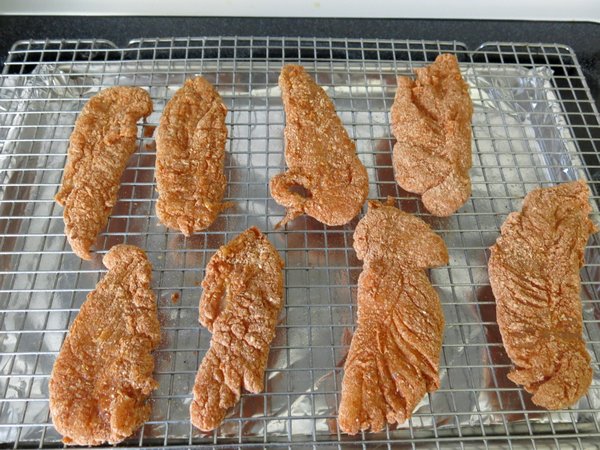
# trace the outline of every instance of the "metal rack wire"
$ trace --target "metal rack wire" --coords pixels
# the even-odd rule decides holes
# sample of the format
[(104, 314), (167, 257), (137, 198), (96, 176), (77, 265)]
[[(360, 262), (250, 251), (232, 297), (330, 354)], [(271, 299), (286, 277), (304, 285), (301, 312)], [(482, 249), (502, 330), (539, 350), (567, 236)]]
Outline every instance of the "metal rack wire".
[[(123, 447), (256, 446), (351, 448), (358, 446), (456, 448), (542, 448), (568, 445), (573, 448), (599, 448), (600, 436), (600, 362), (599, 238), (591, 239), (582, 276), (585, 333), (597, 378), (586, 397), (573, 409), (552, 413), (535, 408), (526, 393), (505, 378), (511, 364), (502, 348), (486, 272), (487, 252), (508, 212), (517, 209), (528, 190), (580, 177), (590, 180), (596, 206), (600, 120), (574, 53), (562, 45), (490, 42), (471, 52), (459, 42), (237, 37), (223, 38), (139, 39), (120, 49), (105, 40), (22, 41), (15, 44), (6, 61), (0, 83), (0, 441), (15, 448), (63, 446), (48, 417), (47, 382), (54, 358), (82, 302), (104, 272), (100, 257), (115, 243), (125, 242), (146, 248), (154, 266), (154, 288), (158, 298), (163, 340), (156, 354), (156, 375), (161, 387), (153, 394), (153, 416)], [(427, 398), (404, 426), (351, 437), (341, 434), (336, 423), (343, 363), (355, 317), (356, 282), (362, 266), (352, 250), (352, 233), (358, 219), (343, 227), (325, 227), (311, 219), (299, 218), (282, 231), (272, 229), (284, 211), (268, 196), (268, 178), (284, 169), (283, 140), (284, 115), (277, 85), (278, 72), (285, 62), (302, 63), (332, 97), (370, 175), (370, 198), (397, 197), (399, 206), (424, 218), (443, 236), (450, 250), (451, 265), (430, 272), (441, 297), (447, 322), (441, 363), (442, 387)], [(219, 246), (253, 224), (261, 227), (285, 258), (286, 304), (270, 354), (264, 394), (246, 395), (218, 430), (204, 435), (190, 426), (188, 411), (194, 375), (211, 337), (197, 322), (197, 305), (205, 263)], [(401, 191), (393, 180), (388, 112), (393, 101), (396, 74), (408, 74), (444, 51), (457, 54), (475, 102), (473, 196), (458, 213), (447, 219), (435, 219), (425, 213), (417, 197)], [(186, 78), (200, 73), (216, 85), (228, 107), (227, 200), (236, 201), (236, 208), (225, 211), (208, 231), (186, 238), (159, 225), (154, 214), (154, 152), (152, 134), (165, 103)], [(62, 210), (52, 201), (60, 182), (72, 125), (85, 100), (99, 89), (117, 84), (135, 84), (150, 90), (156, 110), (140, 128), (139, 149), (129, 162), (109, 224), (97, 241), (97, 257), (86, 263), (72, 254), (63, 234)], [(174, 293), (182, 295), (178, 303), (171, 300)]]

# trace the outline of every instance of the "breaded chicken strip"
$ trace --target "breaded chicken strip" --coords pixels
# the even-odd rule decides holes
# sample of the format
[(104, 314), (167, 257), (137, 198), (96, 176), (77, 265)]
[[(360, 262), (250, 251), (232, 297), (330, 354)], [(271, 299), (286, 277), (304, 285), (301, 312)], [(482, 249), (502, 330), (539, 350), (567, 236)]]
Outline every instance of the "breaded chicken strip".
[[(327, 225), (342, 225), (347, 223), (358, 214), (368, 194), (368, 182), (367, 171), (357, 156), (354, 142), (349, 137), (341, 121), (337, 115), (332, 101), (321, 87), (317, 85), (301, 66), (287, 65), (282, 68), (279, 80), (286, 115), (285, 140), (286, 144), (285, 157), (288, 168), (286, 172), (273, 177), (270, 182), (271, 194), (276, 202), (287, 208), (286, 217), (275, 227), (280, 227), (302, 214), (306, 214)], [(297, 188), (304, 188), (304, 195), (300, 194)]]
[(582, 336), (583, 328), (582, 306), (580, 298), (580, 270), (584, 262), (584, 252), (589, 236), (598, 230), (588, 217), (591, 211), (589, 200), (590, 190), (584, 181), (577, 181), (549, 188), (532, 190), (525, 198), (521, 212), (511, 213), (502, 226), (501, 235), (492, 248), (488, 267), (491, 285), (496, 301), (497, 320), (505, 348), (515, 367), (508, 376), (514, 383), (523, 385), (526, 390), (533, 394), (532, 401), (539, 406), (550, 409), (560, 409), (573, 405), (587, 392), (592, 380), (592, 371), (589, 354)]
[(425, 222), (392, 206), (370, 201), (367, 215), (357, 225), (354, 235), (354, 245), (358, 258), (365, 262), (358, 283), (358, 312), (357, 325), (345, 365), (338, 421), (341, 430), (349, 434), (355, 434), (363, 430), (380, 431), (388, 423), (401, 423), (410, 418), (414, 409), (427, 392), (432, 392), (439, 388), (439, 360), (442, 344), (444, 317), (439, 298), (428, 279), (426, 269), (448, 263), (448, 253), (443, 240), (431, 230)]
[(109, 271), (88, 296), (71, 327), (54, 365), (49, 383), (50, 412), (55, 429), (63, 436), (63, 443), (75, 445), (98, 445), (106, 442), (116, 444), (129, 436), (148, 419), (151, 411), (147, 398), (158, 386), (152, 375), (154, 368), (154, 361), (151, 353), (160, 343), (160, 330), (157, 313), (156, 299), (150, 287), (152, 268), (143, 251), (136, 247), (127, 245), (115, 245), (102, 259)]
[(202, 283), (204, 291), (200, 301), (200, 322), (212, 332), (210, 347), (199, 368), (195, 382), (190, 412), (192, 424), (203, 431), (209, 431), (219, 426), (228, 410), (238, 402), (243, 388), (253, 393), (262, 392), (264, 374), (271, 342), (275, 335), (275, 325), (283, 303), (283, 261), (274, 247), (257, 228), (252, 227), (219, 249), (209, 262), (206, 269), (206, 275)]
[(225, 148), (227, 137), (225, 121), (227, 110), (219, 94), (209, 82), (202, 77), (198, 76), (185, 82), (184, 86), (176, 92), (163, 111), (157, 131), (156, 140), (157, 153), (156, 162), (156, 173), (157, 189), (159, 196), (156, 207), (156, 212), (160, 221), (169, 228), (178, 229), (187, 236), (210, 226), (220, 212), (231, 204), (221, 202), (227, 185), (224, 170)]
[(415, 70), (417, 76), (416, 80), (401, 76), (397, 78), (398, 86), (391, 112), (392, 130), (397, 141), (393, 150), (393, 163), (396, 180), (401, 187), (407, 191), (422, 194), (422, 202), (430, 213), (436, 216), (449, 216), (464, 204), (471, 194), (471, 181), (468, 173), (472, 165), (471, 142), (471, 121), (473, 110), (467, 84), (462, 78), (457, 60), (454, 55), (445, 54), (437, 57), (435, 62), (429, 66)]
[(106, 225), (112, 209), (116, 202), (121, 178), (128, 160), (136, 148), (137, 122), (151, 114), (153, 105), (150, 97), (145, 90), (135, 87), (112, 87), (101, 91), (88, 101), (76, 121), (74, 130), (71, 135), (67, 161), (61, 188), (54, 198), (64, 209), (65, 234), (75, 254), (84, 259), (91, 259), (90, 248), (96, 240), (98, 234)]

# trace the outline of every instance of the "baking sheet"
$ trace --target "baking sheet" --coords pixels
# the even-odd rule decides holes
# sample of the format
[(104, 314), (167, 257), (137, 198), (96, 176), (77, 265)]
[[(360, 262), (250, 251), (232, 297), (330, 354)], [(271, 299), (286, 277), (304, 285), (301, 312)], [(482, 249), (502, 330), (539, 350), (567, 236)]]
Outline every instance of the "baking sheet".
[[(134, 445), (268, 441), (337, 440), (342, 438), (335, 423), (343, 366), (355, 320), (356, 285), (361, 266), (352, 247), (352, 234), (358, 218), (344, 227), (327, 227), (302, 216), (280, 231), (273, 230), (284, 210), (268, 196), (268, 178), (285, 169), (283, 154), (284, 117), (277, 80), (281, 64), (271, 62), (138, 60), (99, 64), (42, 64), (30, 75), (3, 77), (0, 92), (0, 182), (1, 277), (0, 389), (6, 400), (0, 403), (0, 442), (53, 444), (60, 440), (48, 417), (48, 377), (68, 327), (88, 293), (105, 272), (100, 257), (113, 245), (124, 242), (145, 248), (151, 260), (164, 340), (155, 355), (159, 389), (152, 395), (153, 411), (149, 422), (126, 443)], [(597, 430), (600, 409), (598, 265), (598, 241), (594, 236), (586, 254), (588, 264), (582, 272), (585, 333), (593, 363), (594, 380), (588, 394), (571, 410), (554, 413), (539, 410), (529, 401), (530, 396), (506, 379), (511, 364), (502, 347), (486, 270), (488, 250), (508, 212), (520, 209), (522, 197), (533, 188), (587, 177), (549, 67), (461, 63), (474, 104), (472, 198), (451, 218), (433, 218), (426, 213), (417, 197), (401, 190), (394, 181), (391, 165), (391, 136), (388, 113), (393, 101), (396, 74), (408, 75), (422, 63), (306, 62), (305, 67), (330, 94), (370, 176), (369, 198), (397, 197), (397, 206), (421, 216), (444, 238), (450, 253), (450, 266), (431, 270), (431, 279), (441, 298), (446, 319), (439, 391), (425, 397), (408, 423), (360, 438), (389, 440), (464, 433), (485, 434), (525, 431)], [(264, 231), (285, 259), (285, 308), (282, 312), (268, 363), (264, 394), (244, 396), (216, 433), (204, 434), (190, 427), (188, 411), (195, 372), (209, 344), (210, 334), (197, 323), (197, 310), (205, 264), (218, 247), (254, 224)], [(187, 238), (160, 225), (155, 216), (153, 132), (165, 103), (187, 78), (200, 74), (216, 85), (228, 108), (227, 200), (235, 201), (235, 207), (224, 212), (207, 232)], [(138, 85), (150, 91), (156, 111), (139, 128), (139, 149), (129, 162), (109, 225), (98, 239), (94, 260), (85, 263), (72, 254), (63, 234), (62, 209), (52, 201), (61, 180), (72, 125), (86, 100), (101, 89), (112, 85)], [(176, 304), (171, 297), (175, 292), (182, 295)]]

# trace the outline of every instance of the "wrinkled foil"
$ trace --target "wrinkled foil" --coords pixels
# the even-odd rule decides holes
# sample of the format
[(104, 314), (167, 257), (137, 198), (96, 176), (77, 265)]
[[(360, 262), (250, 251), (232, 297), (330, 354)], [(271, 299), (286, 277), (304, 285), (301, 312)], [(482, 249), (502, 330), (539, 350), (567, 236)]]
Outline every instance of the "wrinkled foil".
[[(3, 77), (0, 92), (2, 115), (0, 133), (1, 228), (4, 232), (0, 258), (3, 313), (0, 338), (0, 389), (6, 401), (0, 403), (0, 442), (58, 442), (61, 438), (52, 427), (48, 409), (48, 378), (56, 355), (80, 305), (104, 272), (100, 257), (114, 244), (126, 242), (146, 249), (152, 262), (163, 340), (155, 356), (159, 389), (152, 395), (153, 411), (149, 421), (127, 442), (132, 445), (219, 442), (223, 439), (296, 442), (340, 439), (336, 419), (344, 363), (355, 321), (357, 280), (362, 266), (352, 247), (352, 234), (358, 218), (344, 227), (326, 227), (307, 217), (298, 218), (284, 230), (273, 230), (284, 210), (269, 197), (268, 179), (285, 169), (283, 135), (284, 117), (277, 80), (280, 64), (209, 61), (124, 61), (117, 64), (42, 64), (30, 75)], [(450, 266), (431, 270), (431, 279), (440, 296), (446, 318), (440, 390), (423, 398), (410, 421), (366, 438), (389, 439), (463, 433), (476, 435), (533, 430), (542, 433), (566, 431), (599, 421), (600, 397), (598, 266), (582, 269), (585, 334), (596, 371), (590, 392), (569, 412), (549, 413), (534, 407), (529, 395), (506, 379), (511, 364), (501, 344), (486, 268), (488, 251), (508, 213), (520, 208), (523, 196), (533, 188), (587, 177), (556, 92), (550, 68), (465, 64), (461, 67), (473, 100), (473, 197), (451, 218), (435, 218), (427, 215), (417, 197), (400, 190), (394, 182), (391, 161), (392, 138), (388, 113), (393, 101), (396, 74), (411, 75), (410, 66), (399, 63), (307, 63), (306, 67), (332, 98), (370, 176), (370, 198), (396, 197), (398, 207), (422, 216), (446, 241), (450, 255)], [(286, 300), (269, 359), (263, 395), (245, 394), (215, 434), (203, 434), (191, 427), (188, 413), (195, 373), (210, 341), (210, 333), (199, 325), (197, 308), (205, 264), (217, 248), (253, 224), (264, 230), (285, 259)], [(227, 200), (235, 201), (235, 207), (224, 212), (207, 232), (187, 238), (160, 225), (155, 217), (154, 148), (152, 134), (165, 103), (186, 79), (199, 73), (215, 84), (228, 107)], [(149, 90), (156, 110), (139, 129), (139, 149), (130, 161), (110, 223), (98, 239), (94, 260), (85, 263), (71, 253), (63, 233), (62, 209), (52, 202), (61, 180), (72, 125), (86, 100), (101, 89), (115, 85), (137, 85)], [(597, 238), (591, 238), (596, 247), (586, 251), (587, 262), (599, 263)]]

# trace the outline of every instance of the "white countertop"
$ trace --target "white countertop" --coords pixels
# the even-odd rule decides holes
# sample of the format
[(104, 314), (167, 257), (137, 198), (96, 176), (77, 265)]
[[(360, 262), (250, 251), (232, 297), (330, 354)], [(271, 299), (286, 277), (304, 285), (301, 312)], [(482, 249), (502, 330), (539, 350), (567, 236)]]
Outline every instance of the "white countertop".
[(456, 19), (490, 19), (588, 21), (600, 22), (600, 0), (446, 0), (413, 0), (409, 1), (379, 0), (287, 0), (100, 0), (2, 0), (0, 4), (0, 14), (53, 15), (139, 15), (271, 17), (340, 17), (375, 18), (425, 18)]

